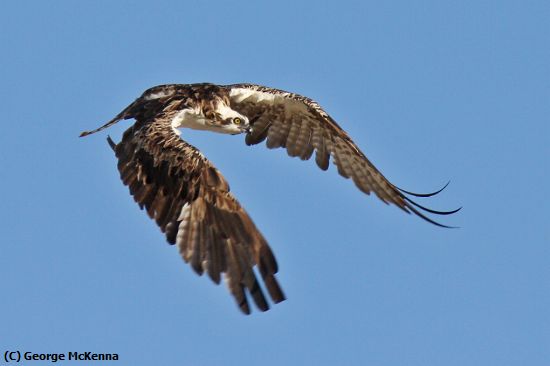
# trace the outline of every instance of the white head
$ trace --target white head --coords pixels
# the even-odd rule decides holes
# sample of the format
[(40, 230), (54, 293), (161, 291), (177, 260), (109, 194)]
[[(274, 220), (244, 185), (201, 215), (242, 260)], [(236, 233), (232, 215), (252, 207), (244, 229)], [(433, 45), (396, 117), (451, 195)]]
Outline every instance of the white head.
[(198, 105), (193, 108), (187, 108), (182, 110), (176, 115), (172, 121), (173, 128), (189, 128), (197, 130), (205, 130), (219, 133), (230, 134), (240, 134), (249, 130), (249, 119), (245, 116), (232, 109), (220, 100), (213, 105), (209, 104), (202, 106)]
[(250, 127), (248, 118), (247, 117), (232, 109), (221, 100), (216, 104), (216, 108), (210, 113), (204, 110), (206, 118), (206, 124), (210, 126), (212, 131), (229, 134), (239, 134), (248, 131)]

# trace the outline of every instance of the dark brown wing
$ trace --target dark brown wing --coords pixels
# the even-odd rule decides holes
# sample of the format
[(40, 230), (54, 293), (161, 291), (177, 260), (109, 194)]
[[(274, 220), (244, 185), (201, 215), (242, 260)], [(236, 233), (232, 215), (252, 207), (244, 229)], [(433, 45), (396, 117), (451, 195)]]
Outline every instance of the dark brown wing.
[(415, 208), (436, 214), (447, 215), (459, 211), (435, 211), (422, 206), (405, 196), (405, 193), (420, 197), (429, 197), (442, 191), (425, 194), (418, 194), (402, 190), (390, 183), (367, 158), (341, 127), (314, 101), (306, 97), (280, 90), (252, 84), (236, 84), (227, 86), (231, 102), (231, 107), (249, 118), (252, 127), (245, 140), (248, 145), (256, 144), (265, 140), (268, 148), (286, 147), (288, 155), (306, 160), (315, 152), (317, 165), (324, 170), (328, 169), (330, 156), (332, 157), (340, 175), (346, 178), (351, 178), (359, 189), (367, 194), (373, 192), (384, 202), (394, 204), (408, 213), (412, 212), (429, 222), (438, 226), (447, 227), (429, 218)]
[(229, 187), (222, 175), (197, 149), (180, 139), (170, 124), (168, 116), (162, 113), (144, 122), (137, 117), (137, 123), (125, 132), (121, 142), (117, 144), (110, 141), (118, 159), (118, 167), (123, 183), (128, 186), (133, 198), (159, 226), (170, 244), (177, 244), (182, 257), (201, 276), (205, 271), (215, 283), (219, 283), (223, 273), (231, 292), (243, 313), (250, 314), (246, 293), (250, 294), (259, 309), (263, 311), (268, 310), (269, 306), (254, 274), (253, 267), (257, 266), (272, 300), (276, 303), (283, 301), (285, 297), (276, 280), (277, 264), (269, 246), (248, 215), (229, 191)]

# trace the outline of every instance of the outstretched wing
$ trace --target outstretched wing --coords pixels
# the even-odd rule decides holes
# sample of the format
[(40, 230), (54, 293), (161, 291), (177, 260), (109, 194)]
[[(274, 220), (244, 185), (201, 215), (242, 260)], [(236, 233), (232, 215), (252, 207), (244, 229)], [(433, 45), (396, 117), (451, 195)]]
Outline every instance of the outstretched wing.
[(236, 84), (225, 86), (229, 94), (232, 108), (249, 118), (252, 127), (245, 140), (248, 145), (257, 144), (265, 140), (268, 148), (286, 147), (288, 155), (306, 160), (310, 158), (314, 151), (317, 165), (324, 170), (328, 169), (330, 156), (332, 157), (340, 175), (346, 178), (351, 178), (359, 189), (367, 194), (373, 192), (384, 202), (394, 204), (408, 213), (412, 212), (427, 221), (438, 226), (447, 227), (422, 214), (415, 207), (434, 214), (447, 215), (459, 211), (437, 211), (421, 206), (409, 198), (404, 193), (420, 197), (433, 196), (441, 191), (425, 194), (418, 194), (402, 190), (390, 183), (366, 157), (343, 129), (313, 100), (297, 94), (253, 84)]
[(268, 244), (243, 208), (229, 191), (229, 186), (219, 171), (195, 148), (182, 140), (171, 126), (168, 115), (161, 113), (142, 121), (138, 115), (136, 124), (127, 130), (119, 144), (109, 141), (116, 154), (121, 178), (140, 207), (146, 211), (150, 218), (155, 220), (170, 244), (177, 244), (182, 257), (201, 276), (205, 271), (215, 283), (219, 283), (223, 275), (233, 296), (243, 313), (250, 314), (250, 309), (247, 299), (247, 293), (251, 296), (259, 309), (265, 311), (269, 306), (252, 268), (257, 266), (272, 300), (276, 303), (283, 301), (285, 297), (276, 279), (277, 263)]

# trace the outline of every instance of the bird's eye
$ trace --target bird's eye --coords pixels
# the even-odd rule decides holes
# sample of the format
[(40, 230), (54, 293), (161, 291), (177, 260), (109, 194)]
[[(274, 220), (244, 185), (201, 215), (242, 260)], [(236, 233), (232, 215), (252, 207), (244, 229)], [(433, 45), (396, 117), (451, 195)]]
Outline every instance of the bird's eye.
[(242, 119), (238, 117), (236, 117), (233, 119), (233, 123), (237, 125), (240, 125), (242, 123)]

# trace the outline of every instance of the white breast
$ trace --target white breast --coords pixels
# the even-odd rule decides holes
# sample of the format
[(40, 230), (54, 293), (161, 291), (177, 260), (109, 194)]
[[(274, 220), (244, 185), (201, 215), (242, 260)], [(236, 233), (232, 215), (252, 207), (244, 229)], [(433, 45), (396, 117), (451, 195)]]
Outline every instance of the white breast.
[(175, 128), (180, 128), (182, 127), (187, 128), (200, 129), (204, 128), (206, 122), (204, 117), (199, 114), (196, 110), (189, 108), (188, 109), (184, 109), (177, 113), (172, 120), (171, 125)]
[(207, 123), (206, 119), (198, 109), (193, 109), (190, 108), (182, 110), (175, 115), (171, 122), (171, 126), (175, 129), (180, 128), (188, 128), (196, 130), (202, 130), (213, 131), (218, 132), (218, 128)]

